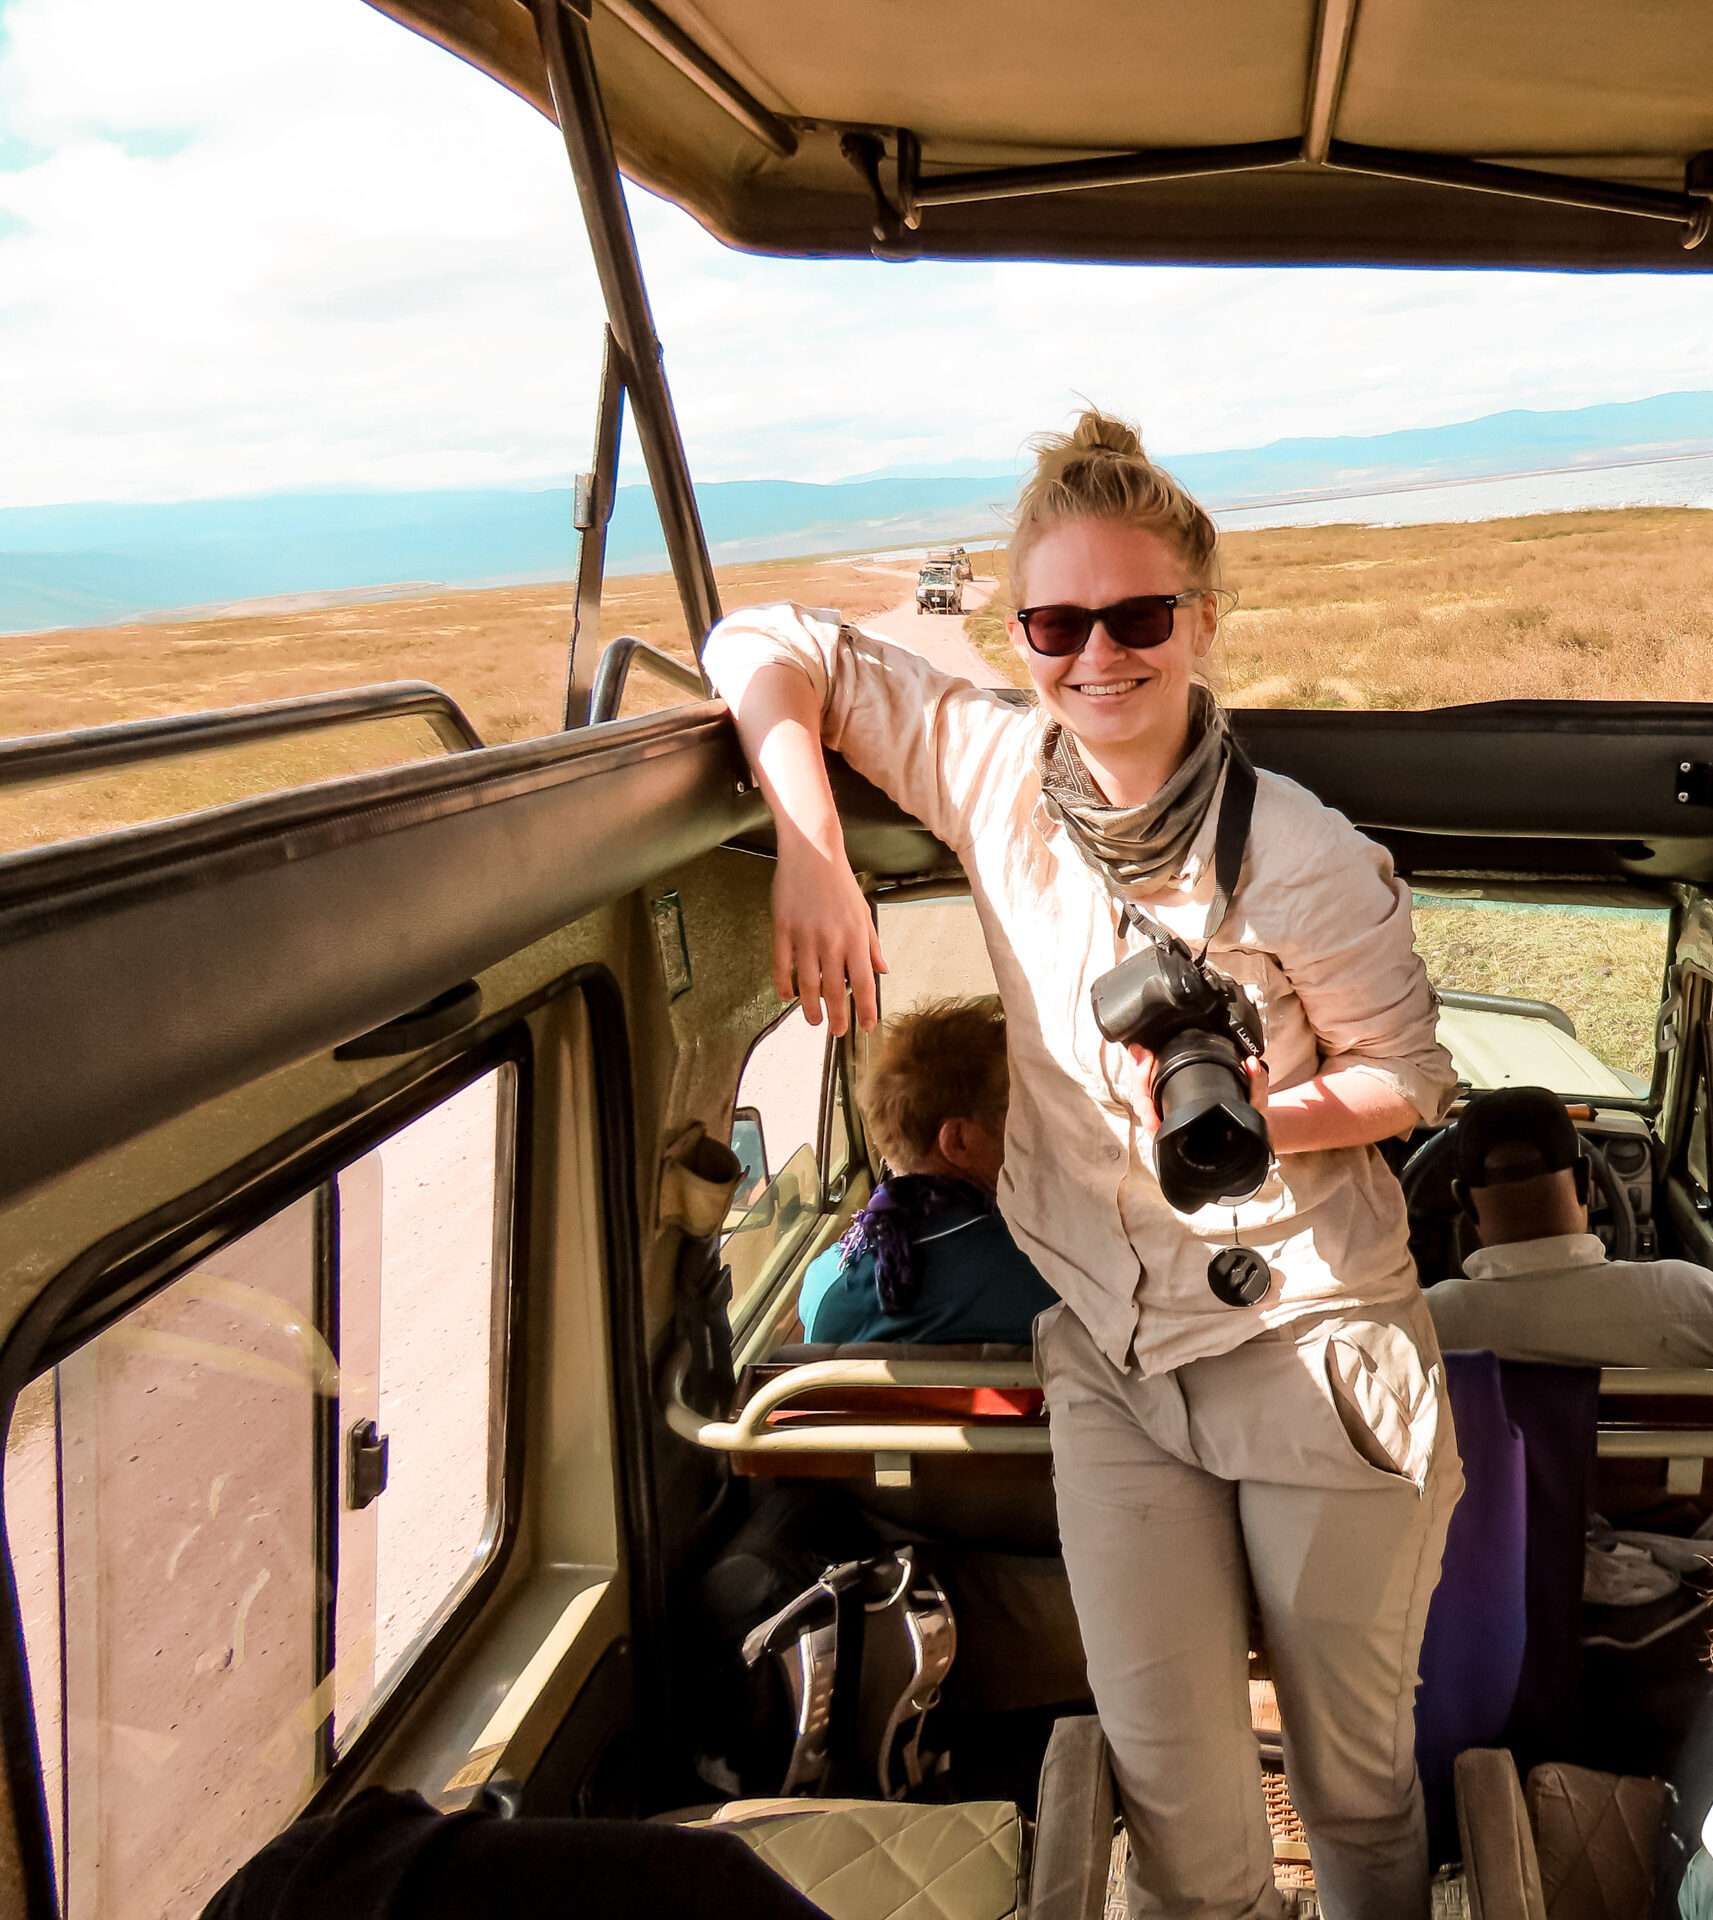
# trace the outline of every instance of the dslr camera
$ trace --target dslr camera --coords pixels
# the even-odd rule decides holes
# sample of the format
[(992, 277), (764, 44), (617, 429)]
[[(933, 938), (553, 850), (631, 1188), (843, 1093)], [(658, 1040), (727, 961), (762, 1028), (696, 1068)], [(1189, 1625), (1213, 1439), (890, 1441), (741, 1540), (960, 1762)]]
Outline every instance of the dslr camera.
[(1250, 1101), (1244, 1063), (1261, 1055), (1265, 1041), (1257, 1011), (1231, 980), (1197, 959), (1177, 937), (1154, 928), (1149, 944), (1092, 983), (1091, 996), (1096, 1024), (1107, 1041), (1143, 1047), (1155, 1057), (1152, 1091), (1158, 1119), (1155, 1147), (1160, 1188), (1169, 1204), (1180, 1212), (1193, 1211), (1215, 1201), (1236, 1202), (1253, 1195), (1267, 1176), (1272, 1157), (1265, 1121)]

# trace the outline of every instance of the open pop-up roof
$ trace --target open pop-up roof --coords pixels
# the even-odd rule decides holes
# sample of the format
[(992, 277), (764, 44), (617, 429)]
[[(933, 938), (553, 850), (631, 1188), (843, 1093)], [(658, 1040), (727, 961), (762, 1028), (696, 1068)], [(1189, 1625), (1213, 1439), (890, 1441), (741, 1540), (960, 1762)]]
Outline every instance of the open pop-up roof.
[[(846, 6), (770, 0), (562, 0), (591, 8), (591, 41), (621, 166), (736, 246), (789, 254), (907, 253), (1142, 261), (1680, 269), (1713, 268), (1706, 232), (1713, 182), (1713, 22), (1703, 0), (1283, 0), (1057, 0), (874, 0)], [(372, 0), (550, 112), (535, 20), (525, 0)]]

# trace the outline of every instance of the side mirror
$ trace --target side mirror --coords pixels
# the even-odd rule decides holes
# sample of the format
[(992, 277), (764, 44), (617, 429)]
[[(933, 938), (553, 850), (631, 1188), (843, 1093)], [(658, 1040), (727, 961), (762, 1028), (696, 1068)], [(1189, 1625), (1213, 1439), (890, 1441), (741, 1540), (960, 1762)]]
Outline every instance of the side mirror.
[(735, 1109), (730, 1144), (743, 1169), (731, 1201), (733, 1211), (747, 1210), (767, 1187), (770, 1177), (763, 1124), (759, 1110), (752, 1105)]

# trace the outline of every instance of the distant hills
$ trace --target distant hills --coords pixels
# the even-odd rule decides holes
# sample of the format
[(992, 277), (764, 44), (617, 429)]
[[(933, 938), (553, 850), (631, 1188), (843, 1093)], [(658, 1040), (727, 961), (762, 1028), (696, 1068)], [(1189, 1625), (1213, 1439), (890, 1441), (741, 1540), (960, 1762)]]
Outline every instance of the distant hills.
[[(577, 554), (568, 488), (390, 493), (348, 490), (159, 504), (76, 504), (0, 510), (0, 632), (106, 623), (176, 610), (318, 591), (352, 591), (410, 582), (471, 586), (570, 576)], [(1505, 412), (1458, 424), (1359, 437), (1295, 438), (1252, 449), (1165, 456), (1175, 472), (1216, 510), (1543, 470), (1713, 450), (1713, 392), (1691, 392), (1571, 410)], [(712, 483), (697, 490), (716, 562), (908, 545), (950, 536), (976, 537), (1001, 531), (1018, 470), (1001, 462), (948, 460), (940, 473), (909, 467), (825, 485), (769, 480)], [(619, 488), (607, 549), (612, 572), (638, 572), (665, 566), (664, 543), (646, 486)]]
[[(578, 553), (569, 488), (398, 493), (334, 491), (161, 504), (91, 504), (0, 510), (0, 633), (52, 626), (102, 624), (147, 614), (322, 590), (345, 591), (409, 582), (472, 586), (571, 576)], [(719, 482), (697, 489), (706, 532), (717, 561), (879, 547), (997, 527), (1009, 487), (950, 478), (824, 486), (780, 481)], [(637, 573), (666, 567), (665, 547), (651, 493), (642, 485), (619, 488), (608, 533), (608, 570)]]
[[(1461, 423), (1375, 435), (1283, 439), (1255, 448), (1207, 453), (1162, 451), (1157, 457), (1211, 505), (1227, 508), (1268, 505), (1299, 495), (1366, 491), (1607, 463), (1628, 457), (1659, 458), (1682, 452), (1713, 452), (1713, 392), (1695, 391), (1559, 411), (1512, 410)], [(904, 465), (853, 477), (860, 480), (906, 480), (929, 474), (1017, 483), (1026, 469), (1023, 461), (974, 460)]]
[(1167, 457), (1174, 472), (1212, 504), (1229, 508), (1267, 503), (1308, 493), (1358, 493), (1402, 486), (1601, 464), (1628, 458), (1658, 458), (1677, 453), (1713, 451), (1713, 391), (1671, 393), (1637, 401), (1558, 411), (1513, 410), (1436, 428), (1402, 430), (1375, 436), (1284, 439), (1256, 449)]

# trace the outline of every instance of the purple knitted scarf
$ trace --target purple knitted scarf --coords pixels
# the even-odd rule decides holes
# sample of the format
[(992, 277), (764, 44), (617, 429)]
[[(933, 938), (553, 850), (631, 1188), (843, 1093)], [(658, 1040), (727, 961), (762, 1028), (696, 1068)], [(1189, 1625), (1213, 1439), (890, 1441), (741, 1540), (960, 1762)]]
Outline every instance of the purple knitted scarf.
[(928, 1174), (893, 1176), (877, 1186), (867, 1205), (854, 1218), (842, 1240), (841, 1271), (864, 1253), (873, 1256), (877, 1290), (883, 1311), (899, 1313), (914, 1296), (917, 1286), (915, 1243), (949, 1212), (972, 1209), (991, 1216), (996, 1210), (995, 1198), (982, 1188), (962, 1178)]

